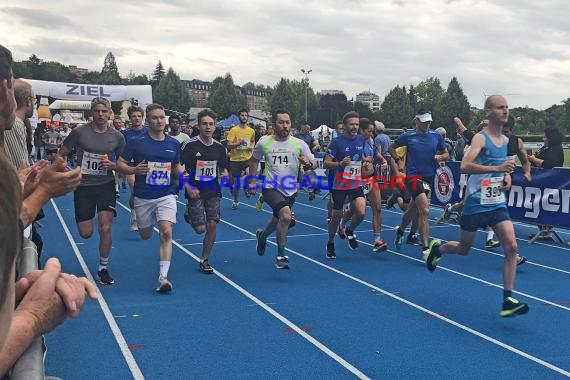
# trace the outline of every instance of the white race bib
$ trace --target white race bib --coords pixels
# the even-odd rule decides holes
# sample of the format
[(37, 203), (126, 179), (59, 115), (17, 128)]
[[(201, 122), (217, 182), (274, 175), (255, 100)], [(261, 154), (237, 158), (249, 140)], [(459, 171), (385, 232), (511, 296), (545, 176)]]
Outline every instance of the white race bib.
[(362, 165), (361, 161), (351, 161), (351, 163), (344, 168), (344, 174), (343, 178), (354, 180), (361, 175), (361, 165)]
[(165, 186), (170, 185), (171, 163), (167, 162), (166, 163), (158, 162), (154, 162), (150, 161), (148, 164), (148, 170), (145, 182), (149, 185), (161, 186)]
[(240, 150), (247, 150), (249, 148), (249, 144), (248, 141), (243, 141), (239, 146), (238, 144), (237, 149)]
[(366, 183), (360, 186), (363, 191), (364, 195), (367, 195), (372, 189), (372, 183), (371, 181)]
[(503, 203), (505, 202), (505, 196), (503, 190), (503, 177), (492, 177), (490, 178), (485, 178), (481, 180), (481, 190), (480, 205), (491, 205)]
[(280, 166), (291, 165), (295, 163), (293, 158), (293, 154), (290, 150), (284, 149), (276, 149), (269, 152), (269, 164), (272, 166)]
[(101, 161), (104, 155), (102, 154), (97, 154), (84, 151), (81, 166), (81, 174), (104, 176), (108, 175), (107, 174), (107, 170), (103, 168), (103, 165)]
[[(217, 161), (210, 161), (198, 160), (196, 164), (195, 176), (194, 179), (199, 181), (203, 180), (210, 181), (214, 180), (217, 175)], [(210, 178), (203, 178), (208, 177)]]

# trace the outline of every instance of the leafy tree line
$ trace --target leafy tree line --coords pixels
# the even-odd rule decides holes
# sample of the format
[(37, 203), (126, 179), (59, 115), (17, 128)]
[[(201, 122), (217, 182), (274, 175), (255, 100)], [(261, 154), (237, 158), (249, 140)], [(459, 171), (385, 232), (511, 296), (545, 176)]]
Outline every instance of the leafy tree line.
[[(306, 78), (301, 80), (282, 78), (272, 87), (248, 82), (242, 86), (243, 89), (262, 90), (269, 94), (265, 111), (272, 113), (278, 109), (290, 110), (295, 126), (307, 121), (314, 127), (324, 124), (331, 126), (350, 110), (355, 110), (363, 117), (382, 121), (389, 128), (410, 127), (412, 116), (421, 111), (431, 111), (434, 122), (432, 126), (446, 128), (451, 137), (455, 138), (455, 128), (452, 122), (453, 116), (459, 116), (469, 128), (474, 128), (484, 117), (484, 111), (471, 106), (457, 78), (452, 78), (445, 89), (438, 78), (431, 77), (415, 85), (397, 85), (386, 94), (379, 111), (373, 112), (366, 103), (356, 102), (347, 99), (345, 94), (322, 94), (315, 92)], [(130, 73), (124, 79), (120, 75), (114, 54), (110, 52), (106, 55), (101, 71), (90, 71), (79, 77), (67, 67), (58, 62), (44, 61), (34, 54), (28, 60), (14, 63), (14, 77), (64, 82), (81, 83), (134, 85), (151, 85), (153, 89), (153, 98), (155, 102), (162, 104), (168, 109), (186, 114), (192, 105), (188, 92), (180, 78), (172, 68), (166, 70), (160, 59), (151, 75)], [(515, 108), (510, 111), (518, 118), (517, 134), (541, 134), (546, 126), (557, 126), (567, 135), (570, 131), (570, 97), (560, 105), (554, 105), (545, 110), (537, 110), (529, 107)], [(222, 118), (226, 118), (241, 108), (247, 108), (247, 99), (235, 84), (230, 73), (213, 79), (208, 100), (208, 107), (212, 109)], [(115, 112), (120, 111), (120, 104), (112, 104)]]

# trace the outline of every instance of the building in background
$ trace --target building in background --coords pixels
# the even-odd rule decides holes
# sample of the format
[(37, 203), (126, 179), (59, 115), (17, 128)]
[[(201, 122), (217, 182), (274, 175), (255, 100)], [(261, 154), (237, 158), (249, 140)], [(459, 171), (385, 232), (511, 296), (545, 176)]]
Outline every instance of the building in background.
[(376, 111), (380, 110), (380, 105), (381, 105), (379, 96), (376, 94), (369, 91), (364, 91), (356, 95), (355, 101), (358, 102), (364, 103), (369, 105), (369, 107), (372, 111)]
[(320, 93), (322, 95), (336, 95), (338, 94), (343, 95), (345, 94), (344, 91), (340, 90), (332, 89), (323, 89), (325, 90), (321, 90)]
[(210, 94), (211, 86), (211, 82), (203, 81), (195, 79), (191, 80), (182, 80), (191, 100), (195, 107), (202, 108), (206, 107), (208, 102), (208, 98)]

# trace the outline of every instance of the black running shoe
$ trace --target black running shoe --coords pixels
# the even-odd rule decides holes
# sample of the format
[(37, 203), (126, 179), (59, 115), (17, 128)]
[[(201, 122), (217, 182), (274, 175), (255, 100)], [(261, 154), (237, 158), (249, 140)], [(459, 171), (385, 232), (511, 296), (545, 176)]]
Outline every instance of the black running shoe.
[(326, 246), (326, 258), (331, 259), (336, 259), (336, 255), (335, 251), (334, 242), (328, 242)]
[(519, 301), (512, 297), (507, 297), (504, 301), (500, 315), (502, 317), (514, 317), (518, 315), (526, 314), (529, 309), (528, 305)]
[(358, 248), (358, 242), (355, 235), (352, 231), (348, 230), (347, 229), (346, 237), (347, 235), (348, 244), (350, 249), (355, 250)]
[(257, 253), (259, 256), (263, 256), (265, 252), (266, 246), (266, 241), (267, 237), (262, 238), (263, 230), (264, 229), (258, 229), (256, 232), (257, 243), (256, 246)]
[(110, 275), (108, 271), (108, 269), (104, 268), (97, 272), (97, 274), (98, 280), (101, 284), (106, 285), (114, 284), (114, 280)]
[(213, 269), (209, 264), (208, 259), (205, 259), (200, 262), (200, 270), (204, 273), (209, 274), (213, 273)]

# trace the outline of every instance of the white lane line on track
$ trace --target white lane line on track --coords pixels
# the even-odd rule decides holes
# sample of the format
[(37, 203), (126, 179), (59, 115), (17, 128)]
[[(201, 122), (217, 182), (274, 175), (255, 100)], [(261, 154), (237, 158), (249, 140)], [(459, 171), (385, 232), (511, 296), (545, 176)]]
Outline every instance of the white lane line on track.
[[(348, 274), (311, 258), (291, 249), (286, 248), (287, 251), (295, 255), (342, 276), (350, 280), (354, 281), (380, 293), (421, 311), (483, 339), (498, 346), (523, 357), (570, 378), (570, 372), (507, 344), (469, 327), (448, 318), (405, 299), (365, 281)], [(221, 222), (248, 234), (255, 236), (255, 234), (236, 225), (221, 219)], [(268, 241), (271, 245), (277, 245), (273, 241)], [(414, 260), (423, 262), (423, 261), (415, 259)], [(318, 229), (320, 227), (312, 226)], [(406, 257), (405, 255), (400, 255)]]
[[(98, 301), (106, 319), (117, 342), (125, 360), (130, 370), (132, 375), (135, 380), (144, 380), (144, 377), (130, 350), (126, 341), (111, 312), (109, 307), (102, 294), (98, 291)], [(69, 229), (60, 212), (56, 203), (51, 198), (51, 202), (57, 216), (71, 245), (75, 255), (86, 277), (93, 283), (96, 283), (89, 270)]]
[[(529, 260), (525, 265), (531, 265), (554, 271), (567, 274), (570, 274), (570, 271), (537, 263)], [(472, 247), (471, 250), (480, 252), (492, 255), (503, 258), (505, 255), (498, 253), (488, 250), (475, 247)], [(326, 209), (301, 202), (296, 201), (294, 205), (300, 205), (309, 208), (316, 209), (322, 211), (326, 211)], [(388, 231), (393, 231), (396, 226), (391, 226), (384, 224), (381, 226), (388, 228)], [(567, 248), (544, 244), (550, 248), (563, 249), (569, 249)], [(372, 221), (363, 218), (363, 222), (372, 224)], [(478, 233), (486, 233), (486, 231), (479, 230)], [(453, 226), (457, 227), (458, 226), (449, 224), (446, 226)], [(435, 227), (434, 226), (430, 226), (430, 230)], [(523, 239), (517, 238), (517, 240), (525, 240)], [(249, 207), (254, 207), (249, 205), (245, 204)], [(446, 240), (439, 239), (444, 242)], [(320, 228), (315, 226), (313, 227)], [(431, 236), (429, 237), (435, 238)]]
[[(274, 317), (286, 325), (305, 339), (327, 355), (337, 362), (354, 375), (361, 379), (371, 379), (347, 361), (323, 344), (300, 328), (292, 322), (260, 300), (252, 294), (225, 276), (214, 268), (214, 274), (223, 280), (229, 285), (254, 302)], [(179, 243), (173, 240), (173, 244), (179, 248), (190, 257), (199, 262), (200, 258), (187, 249)], [(130, 209), (120, 202), (116, 203), (128, 212), (130, 212)], [(176, 202), (184, 205), (184, 203), (178, 201)], [(153, 229), (158, 233), (158, 228)]]
[[(492, 286), (501, 289), (503, 288), (502, 284), (497, 285), (489, 281), (447, 268), (441, 265), (438, 265), (438, 270), (440, 269), (482, 283), (487, 286)], [(551, 306), (570, 311), (570, 307), (564, 306), (552, 301), (547, 300), (524, 292), (513, 290), (513, 293), (521, 295), (539, 302)], [(419, 262), (423, 264), (424, 261), (393, 250), (388, 249), (386, 252), (392, 253), (410, 260)], [(476, 248), (471, 248), (480, 251), (503, 257), (499, 254), (490, 252)], [(555, 268), (546, 267), (547, 269), (551, 269), (568, 274), (570, 272)], [(316, 229), (325, 230), (320, 227), (305, 223), (303, 223)], [(372, 247), (373, 245), (364, 241), (359, 241), (359, 243)], [(311, 205), (308, 205), (312, 208), (316, 208), (322, 210), (324, 210)], [(304, 203), (296, 202), (295, 204), (305, 205)], [(535, 265), (543, 267), (543, 265), (537, 264)]]

